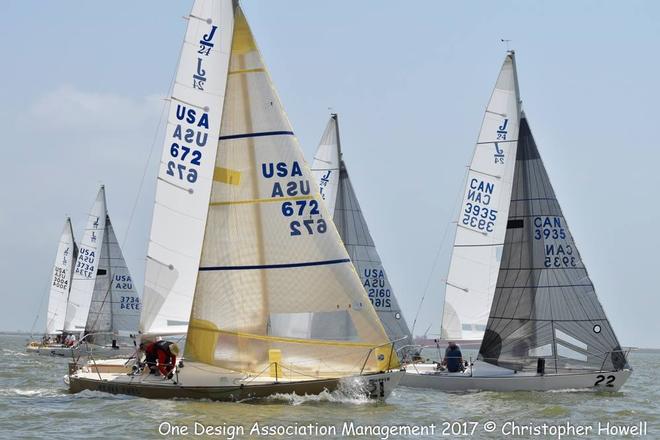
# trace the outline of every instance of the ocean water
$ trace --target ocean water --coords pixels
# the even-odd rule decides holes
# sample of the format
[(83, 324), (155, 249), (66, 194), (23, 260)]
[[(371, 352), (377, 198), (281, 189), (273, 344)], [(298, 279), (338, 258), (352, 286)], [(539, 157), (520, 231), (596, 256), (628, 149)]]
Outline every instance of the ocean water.
[[(632, 353), (630, 361), (635, 371), (619, 393), (600, 393), (585, 391), (445, 394), (435, 391), (398, 387), (386, 403), (374, 403), (361, 398), (329, 393), (319, 396), (307, 397), (291, 395), (277, 396), (264, 401), (236, 403), (182, 400), (154, 400), (92, 392), (69, 394), (63, 380), (67, 370), (67, 360), (26, 354), (24, 348), (27, 338), (23, 336), (0, 336), (0, 438), (109, 438), (113, 439), (186, 438), (357, 438), (363, 433), (365, 438), (581, 438), (626, 438), (613, 431), (621, 427), (639, 426), (640, 422), (646, 422), (646, 439), (660, 439), (660, 386), (658, 382), (660, 353)], [(560, 435), (561, 426), (592, 428), (583, 435)], [(537, 435), (512, 431), (516, 427), (547, 427)], [(493, 433), (485, 433), (485, 422), (493, 422), (496, 427)], [(212, 429), (215, 435), (199, 434), (201, 427)], [(409, 426), (398, 433), (390, 426)], [(261, 430), (261, 435), (253, 430), (256, 422)], [(610, 422), (610, 431), (597, 431), (606, 427)]]

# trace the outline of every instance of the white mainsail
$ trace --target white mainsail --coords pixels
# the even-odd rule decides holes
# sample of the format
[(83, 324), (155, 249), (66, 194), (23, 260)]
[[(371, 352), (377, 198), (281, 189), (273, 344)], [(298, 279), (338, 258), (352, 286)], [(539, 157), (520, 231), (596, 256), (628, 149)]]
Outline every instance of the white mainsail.
[(188, 18), (188, 26), (170, 102), (170, 107), (164, 145), (158, 177), (150, 238), (147, 255), (143, 309), (140, 322), (140, 332), (147, 334), (162, 335), (186, 332), (196, 283), (212, 181), (215, 174), (223, 172), (215, 167), (220, 121), (222, 115), (233, 26), (232, 1), (197, 0)]
[(388, 338), (362, 286), (334, 225), (313, 184), (313, 180), (240, 7), (236, 5), (231, 53), (221, 130), (199, 272), (186, 344), (186, 357), (192, 360), (245, 372), (260, 373), (271, 365), (273, 352), (287, 376), (334, 377), (357, 373), (363, 365), (366, 372), (379, 369), (391, 359), (381, 353), (381, 364), (377, 367), (377, 346), (388, 344)]
[(322, 197), (335, 224), (369, 298), (377, 313), (391, 341), (397, 341), (396, 346), (401, 347), (412, 344), (411, 334), (381, 261), (351, 182), (346, 165), (341, 156), (338, 118), (336, 114), (332, 114), (321, 140), (313, 162), (312, 169)]
[(520, 104), (514, 52), (510, 51), (506, 56), (485, 113), (472, 160), (468, 172), (447, 280), (442, 325), (442, 336), (449, 339), (462, 340), (481, 340), (486, 327), (497, 280), (506, 228), (516, 156), (520, 114)]
[(50, 288), (47, 319), (46, 326), (46, 334), (52, 335), (61, 333), (64, 327), (68, 299), (71, 286), (73, 265), (77, 257), (77, 246), (75, 241), (70, 218), (67, 217), (60, 239), (56, 257), (53, 267), (53, 273)]
[(91, 211), (89, 214), (86, 226), (79, 248), (78, 256), (75, 265), (65, 320), (64, 329), (67, 333), (78, 333), (84, 331), (96, 280), (101, 248), (103, 243), (106, 219), (106, 203), (104, 186), (101, 186)]
[(141, 301), (140, 296), (134, 287), (132, 279), (124, 258), (109, 217), (106, 217), (106, 228), (100, 254), (96, 281), (86, 325), (86, 333), (93, 334), (93, 342), (101, 345), (117, 339), (121, 336), (126, 337), (137, 331), (139, 322)]

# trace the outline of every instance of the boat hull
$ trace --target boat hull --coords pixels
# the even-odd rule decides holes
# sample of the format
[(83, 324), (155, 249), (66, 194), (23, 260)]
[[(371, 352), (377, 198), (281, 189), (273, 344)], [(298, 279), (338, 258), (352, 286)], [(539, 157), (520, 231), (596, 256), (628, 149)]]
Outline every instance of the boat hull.
[[(334, 378), (326, 379), (280, 382), (274, 382), (255, 384), (245, 383), (217, 386), (188, 386), (164, 379), (143, 380), (144, 376), (115, 375), (99, 374), (96, 378), (89, 374), (81, 374), (75, 372), (67, 376), (70, 393), (75, 393), (87, 390), (105, 392), (113, 394), (123, 394), (156, 399), (186, 398), (193, 399), (206, 399), (218, 401), (237, 401), (263, 398), (278, 394), (317, 395), (325, 391), (331, 392), (341, 388), (343, 379)], [(377, 373), (351, 377), (365, 382), (363, 389), (367, 397), (380, 400), (384, 400), (398, 384), (404, 374), (403, 370), (398, 372)]]
[(70, 347), (59, 345), (28, 345), (26, 348), (26, 353), (44, 356), (59, 357), (68, 357), (87, 356), (92, 355), (106, 358), (119, 357), (127, 357), (135, 352), (135, 348), (131, 347), (125, 347), (113, 348), (109, 346), (95, 346), (91, 345), (83, 346)]
[(581, 390), (586, 389), (615, 392), (619, 390), (631, 374), (631, 370), (623, 370), (614, 372), (603, 371), (565, 374), (549, 374), (541, 375), (520, 373), (516, 374), (485, 376), (472, 376), (468, 374), (454, 373), (421, 373), (407, 371), (399, 385), (408, 387), (432, 389), (449, 392), (474, 391), (496, 391), (500, 392), (523, 391)]

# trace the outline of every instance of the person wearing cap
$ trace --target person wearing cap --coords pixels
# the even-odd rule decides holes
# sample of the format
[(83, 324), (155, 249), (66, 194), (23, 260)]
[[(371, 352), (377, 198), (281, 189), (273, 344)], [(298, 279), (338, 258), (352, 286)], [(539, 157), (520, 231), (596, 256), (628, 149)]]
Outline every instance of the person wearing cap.
[(176, 364), (176, 358), (179, 353), (179, 348), (177, 344), (172, 342), (162, 340), (160, 341), (139, 344), (140, 348), (145, 354), (145, 361), (150, 371), (150, 374), (158, 375), (159, 374), (168, 378), (168, 379), (172, 378), (174, 369)]

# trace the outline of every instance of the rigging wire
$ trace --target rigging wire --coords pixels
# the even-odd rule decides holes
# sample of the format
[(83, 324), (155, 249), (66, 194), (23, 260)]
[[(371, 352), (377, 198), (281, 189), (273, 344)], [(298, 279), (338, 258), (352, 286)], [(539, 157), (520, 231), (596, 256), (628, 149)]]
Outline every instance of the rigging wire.
[[(457, 224), (457, 221), (451, 221), (446, 223), (440, 244), (432, 265), (419, 305), (417, 309), (411, 330), (411, 334), (414, 338), (414, 330), (429, 288), (441, 253), (444, 248), (445, 244), (451, 225)], [(457, 218), (460, 207), (460, 202), (462, 201), (463, 193), (464, 192), (456, 191), (456, 196), (453, 204), (454, 208), (451, 214), (451, 218)], [(469, 171), (469, 166), (466, 166), (465, 174), (461, 187), (462, 189), (465, 185)]]

